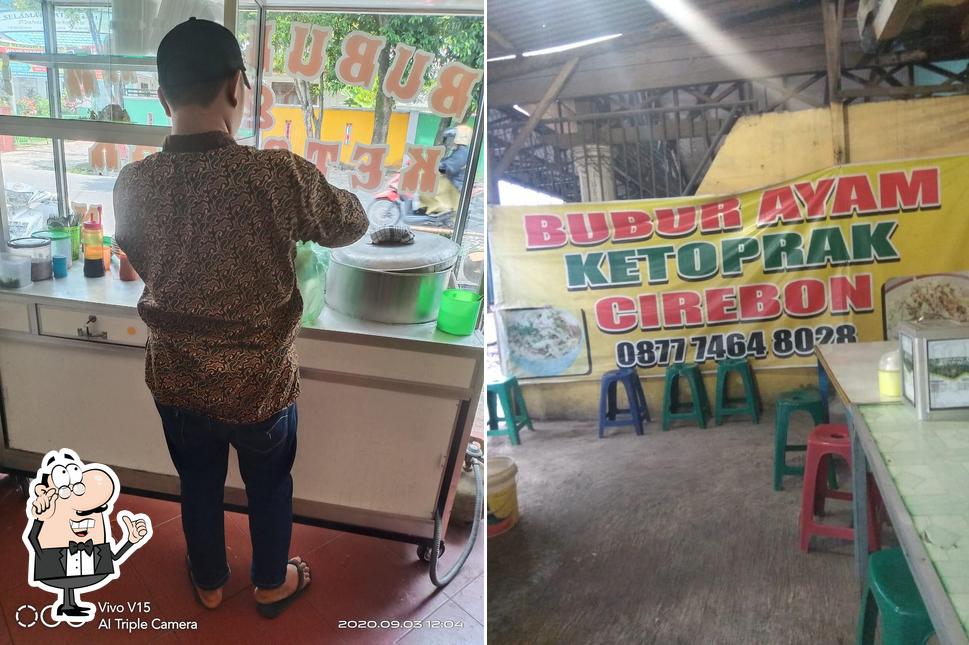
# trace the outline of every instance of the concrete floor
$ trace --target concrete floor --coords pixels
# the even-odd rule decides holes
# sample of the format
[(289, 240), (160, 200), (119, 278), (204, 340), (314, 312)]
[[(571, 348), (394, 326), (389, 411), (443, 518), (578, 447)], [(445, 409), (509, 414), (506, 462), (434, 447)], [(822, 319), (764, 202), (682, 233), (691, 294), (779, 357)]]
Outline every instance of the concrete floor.
[[(815, 538), (808, 555), (798, 550), (799, 477), (787, 477), (783, 492), (772, 491), (773, 416), (768, 414), (758, 426), (740, 420), (704, 430), (680, 424), (663, 434), (656, 423), (647, 424), (645, 436), (634, 436), (632, 428), (609, 429), (606, 439), (598, 440), (593, 423), (537, 422), (535, 432), (522, 431), (522, 445), (512, 447), (504, 438), (489, 442), (489, 455), (510, 455), (519, 467), (518, 494), (522, 519), (516, 528), (488, 541), (488, 640), (492, 643), (682, 643), (845, 644), (853, 642), (860, 587), (854, 575), (850, 542)], [(803, 442), (810, 428), (807, 415), (795, 416), (790, 442)], [(849, 523), (848, 502), (831, 501), (831, 522)], [(793, 453), (792, 462), (801, 462), (803, 453)]]

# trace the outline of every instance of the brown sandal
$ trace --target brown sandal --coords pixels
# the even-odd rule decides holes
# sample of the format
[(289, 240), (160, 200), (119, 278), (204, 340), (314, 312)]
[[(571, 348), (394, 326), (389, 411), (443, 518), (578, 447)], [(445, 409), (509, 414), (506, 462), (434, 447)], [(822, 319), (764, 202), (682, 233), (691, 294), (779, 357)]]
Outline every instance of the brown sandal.
[(291, 603), (297, 599), (308, 586), (301, 565), (304, 561), (293, 558), (288, 561), (288, 565), (292, 565), (296, 567), (298, 578), (296, 590), (290, 595), (277, 601), (270, 603), (257, 603), (259, 612), (263, 617), (272, 619), (278, 617)]

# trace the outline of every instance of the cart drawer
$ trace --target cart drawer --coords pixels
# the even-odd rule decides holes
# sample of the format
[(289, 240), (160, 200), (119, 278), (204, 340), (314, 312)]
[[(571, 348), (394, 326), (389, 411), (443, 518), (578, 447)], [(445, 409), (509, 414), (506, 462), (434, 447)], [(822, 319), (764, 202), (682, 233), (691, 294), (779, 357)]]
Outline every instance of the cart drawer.
[(28, 305), (14, 302), (0, 302), (0, 329), (21, 332), (30, 332), (29, 313)]
[(111, 343), (142, 347), (146, 346), (147, 336), (147, 328), (141, 319), (135, 316), (113, 314), (94, 313), (89, 310), (64, 308), (38, 304), (38, 326), (40, 335), (68, 338), (83, 341)]

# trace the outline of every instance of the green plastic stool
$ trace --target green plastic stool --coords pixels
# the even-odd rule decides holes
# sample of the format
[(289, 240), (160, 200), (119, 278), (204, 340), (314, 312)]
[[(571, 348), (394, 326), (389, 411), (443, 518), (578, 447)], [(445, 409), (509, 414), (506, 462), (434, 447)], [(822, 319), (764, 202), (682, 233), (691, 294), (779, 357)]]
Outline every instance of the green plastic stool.
[[(749, 414), (755, 424), (759, 423), (761, 404), (753, 378), (752, 371), (746, 359), (727, 359), (717, 363), (717, 372), (714, 416), (716, 425), (721, 425), (723, 417), (741, 414)], [(731, 372), (736, 372), (740, 376), (744, 391), (744, 397), (732, 399), (727, 396), (727, 381)]]
[[(773, 482), (775, 492), (782, 490), (782, 478), (786, 475), (803, 475), (803, 466), (789, 466), (786, 462), (786, 452), (806, 451), (806, 444), (787, 445), (787, 439), (790, 417), (795, 411), (804, 411), (811, 415), (816, 425), (829, 422), (827, 407), (823, 402), (819, 390), (812, 388), (805, 388), (797, 390), (785, 392), (778, 397), (776, 405), (775, 436), (775, 450)], [(829, 467), (829, 484), (833, 484), (831, 488), (837, 488), (834, 469)]]
[[(517, 378), (512, 376), (488, 384), (486, 397), (489, 415), (489, 429), (486, 436), (509, 436), (512, 445), (520, 445), (519, 430), (524, 427), (534, 431)], [(499, 400), (505, 416), (500, 418), (497, 413), (497, 404)]]
[[(705, 428), (710, 407), (709, 402), (698, 365), (674, 364), (666, 368), (665, 379), (662, 429), (667, 431), (672, 421), (681, 420), (695, 421), (699, 427)], [(681, 376), (686, 379), (691, 391), (691, 398), (689, 408), (684, 410), (680, 410), (679, 399), (679, 380)]]
[(882, 645), (922, 645), (935, 631), (901, 549), (886, 549), (871, 554), (869, 558), (868, 576), (862, 598), (856, 637), (856, 645), (874, 645), (877, 619), (881, 616)]

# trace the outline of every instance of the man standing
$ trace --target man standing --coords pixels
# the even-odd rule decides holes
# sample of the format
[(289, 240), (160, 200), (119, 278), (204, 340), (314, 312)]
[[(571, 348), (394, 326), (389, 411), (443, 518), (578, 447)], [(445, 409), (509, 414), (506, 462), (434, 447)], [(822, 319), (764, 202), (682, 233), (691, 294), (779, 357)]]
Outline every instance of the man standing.
[(235, 446), (247, 492), (253, 556), (251, 574), (260, 611), (271, 618), (279, 614), (310, 582), (309, 565), (288, 555), (292, 522), (292, 468), (296, 447), (298, 365), (294, 347), (302, 306), (294, 269), (295, 242), (302, 240), (338, 248), (362, 237), (369, 223), (359, 202), (353, 194), (330, 186), (313, 164), (284, 150), (257, 150), (235, 144), (233, 137), (242, 120), (246, 93), (250, 88), (238, 42), (230, 31), (216, 23), (193, 18), (175, 27), (160, 43), (157, 55), (160, 100), (172, 121), (172, 132), (160, 152), (122, 169), (114, 193), (118, 243), (146, 284), (137, 310), (149, 328), (145, 379), (156, 401), (171, 456), (181, 480), (182, 516), (190, 574), (199, 601), (208, 608), (218, 607), (229, 572), (226, 559), (222, 506), (229, 445)]

